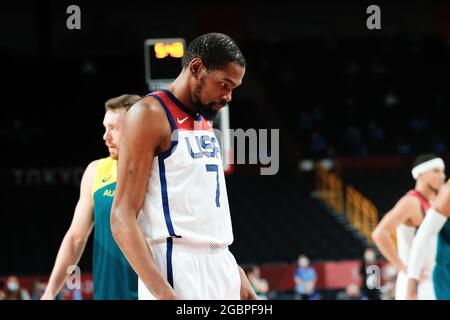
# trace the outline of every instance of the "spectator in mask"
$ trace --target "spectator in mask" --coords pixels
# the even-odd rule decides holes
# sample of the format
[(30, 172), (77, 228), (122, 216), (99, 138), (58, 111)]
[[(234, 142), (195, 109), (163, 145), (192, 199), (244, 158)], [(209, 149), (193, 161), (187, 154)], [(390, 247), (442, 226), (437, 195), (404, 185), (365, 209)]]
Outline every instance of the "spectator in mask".
[(314, 268), (309, 265), (309, 260), (307, 256), (302, 254), (298, 259), (298, 266), (295, 272), (294, 279), (296, 285), (295, 288), (295, 300), (315, 300), (319, 299), (319, 295), (316, 292), (316, 286), (317, 274)]
[(30, 300), (31, 298), (27, 290), (23, 288), (20, 287), (19, 281), (17, 277), (15, 276), (11, 276), (7, 279), (6, 285), (7, 289), (6, 292), (6, 300)]

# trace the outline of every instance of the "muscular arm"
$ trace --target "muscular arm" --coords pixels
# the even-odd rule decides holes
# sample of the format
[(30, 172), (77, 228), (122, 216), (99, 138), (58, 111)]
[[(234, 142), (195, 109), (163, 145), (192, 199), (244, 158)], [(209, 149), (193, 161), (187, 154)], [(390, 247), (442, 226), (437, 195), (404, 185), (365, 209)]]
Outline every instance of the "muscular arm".
[(78, 264), (85, 247), (86, 243), (94, 225), (93, 212), (93, 208), (92, 187), (96, 169), (97, 161), (92, 161), (85, 171), (80, 186), (80, 196), (76, 206), (74, 216), (71, 225), (64, 238), (59, 249), (55, 263), (46, 289), (41, 299), (54, 299), (56, 295), (61, 289), (68, 276), (67, 271), (69, 266)]
[(391, 237), (391, 236), (399, 225), (405, 222), (416, 213), (420, 213), (420, 202), (416, 199), (412, 197), (403, 197), (383, 218), (372, 233), (372, 238), (380, 251), (389, 262), (401, 271), (406, 272), (406, 266), (399, 257), (395, 248), (395, 244)]
[(435, 207), (427, 212), (427, 214), (417, 232), (413, 242), (409, 259), (408, 278), (407, 299), (417, 299), (417, 287), (425, 257), (424, 252), (426, 251), (428, 243), (433, 237), (437, 235), (444, 225), (450, 215), (450, 185), (444, 185), (439, 193), (435, 203)]
[(137, 222), (137, 217), (141, 208), (142, 208), (154, 157), (167, 137), (167, 129), (170, 137), (170, 128), (165, 113), (153, 98), (147, 98), (137, 103), (128, 111), (120, 148), (118, 166), (118, 175), (114, 201), (111, 213), (111, 225), (113, 237), (135, 271), (152, 294), (158, 299), (176, 299), (175, 293), (168, 282), (158, 270), (145, 237)]

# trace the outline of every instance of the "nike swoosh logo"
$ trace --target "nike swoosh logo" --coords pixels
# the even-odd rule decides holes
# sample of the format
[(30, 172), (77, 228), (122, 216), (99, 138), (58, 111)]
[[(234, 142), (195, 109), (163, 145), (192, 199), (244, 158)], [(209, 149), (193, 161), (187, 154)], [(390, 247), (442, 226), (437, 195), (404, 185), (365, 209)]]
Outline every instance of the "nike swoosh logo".
[(109, 176), (101, 180), (102, 182), (103, 183), (108, 181), (108, 179), (109, 181), (112, 176), (110, 174)]
[(177, 118), (177, 122), (180, 124), (181, 124), (186, 121), (189, 117), (186, 117), (180, 120), (180, 118)]

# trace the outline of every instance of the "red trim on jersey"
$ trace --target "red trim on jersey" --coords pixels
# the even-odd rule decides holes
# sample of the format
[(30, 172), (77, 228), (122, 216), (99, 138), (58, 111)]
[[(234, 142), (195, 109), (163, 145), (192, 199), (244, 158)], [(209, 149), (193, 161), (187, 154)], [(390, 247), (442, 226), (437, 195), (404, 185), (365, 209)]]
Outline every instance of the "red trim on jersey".
[(431, 206), (426, 198), (420, 193), (418, 191), (413, 189), (408, 192), (407, 195), (410, 195), (417, 198), (420, 201), (423, 213), (425, 214), (427, 211)]
[(209, 122), (201, 116), (197, 119), (196, 119), (191, 115), (187, 113), (177, 106), (177, 104), (173, 101), (171, 97), (167, 95), (164, 91), (158, 91), (151, 93), (160, 97), (168, 109), (168, 110), (172, 116), (174, 121), (176, 125), (178, 130), (204, 130), (208, 131), (213, 129), (212, 122)]

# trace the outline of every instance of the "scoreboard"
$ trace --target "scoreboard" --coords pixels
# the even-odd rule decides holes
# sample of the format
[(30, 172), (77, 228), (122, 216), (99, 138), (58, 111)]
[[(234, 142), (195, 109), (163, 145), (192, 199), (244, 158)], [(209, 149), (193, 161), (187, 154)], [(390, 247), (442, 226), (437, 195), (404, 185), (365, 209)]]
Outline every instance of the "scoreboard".
[(163, 38), (159, 39), (148, 39), (144, 41), (145, 73), (146, 81), (151, 91), (163, 89), (175, 79), (181, 71), (182, 67), (182, 58), (184, 54), (186, 46), (185, 38)]

